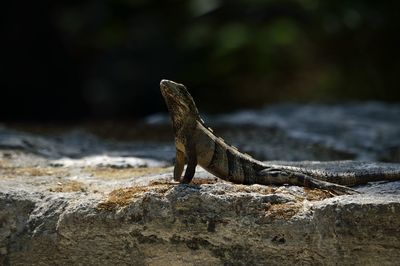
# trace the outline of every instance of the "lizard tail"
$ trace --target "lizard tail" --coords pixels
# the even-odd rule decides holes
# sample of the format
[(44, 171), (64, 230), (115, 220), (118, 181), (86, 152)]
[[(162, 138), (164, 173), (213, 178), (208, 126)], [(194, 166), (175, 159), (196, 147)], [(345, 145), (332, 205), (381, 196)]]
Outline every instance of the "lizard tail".
[(323, 181), (302, 173), (270, 168), (267, 168), (260, 171), (258, 175), (256, 183), (261, 184), (268, 185), (272, 184), (277, 185), (289, 184), (290, 185), (296, 185), (311, 188), (315, 188), (327, 190), (336, 195), (355, 194), (361, 193), (357, 191), (348, 187), (329, 182)]

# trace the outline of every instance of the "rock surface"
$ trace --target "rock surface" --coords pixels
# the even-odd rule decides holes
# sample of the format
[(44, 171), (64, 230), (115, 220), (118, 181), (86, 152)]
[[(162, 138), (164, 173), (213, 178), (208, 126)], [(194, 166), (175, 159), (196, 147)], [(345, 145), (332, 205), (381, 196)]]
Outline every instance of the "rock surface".
[[(99, 137), (82, 130), (35, 134), (0, 126), (0, 265), (236, 265), (397, 265), (400, 260), (400, 182), (376, 182), (355, 188), (364, 194), (347, 196), (334, 196), (325, 191), (292, 186), (235, 185), (220, 180), (198, 168), (193, 184), (183, 185), (172, 182), (174, 148), (169, 136), (165, 138), (155, 135), (154, 139), (135, 139), (128, 142), (117, 142)], [(385, 120), (383, 115), (375, 115), (372, 128), (353, 128), (360, 134), (368, 134), (376, 142), (370, 146), (349, 136), (337, 135), (323, 131), (317, 142), (320, 147), (310, 154), (298, 151), (297, 155), (303, 160), (319, 158), (346, 159), (351, 149), (356, 159), (371, 158), (378, 159), (384, 148), (398, 146), (400, 135), (393, 134), (400, 126), (389, 119), (394, 108), (388, 108)], [(261, 136), (256, 146), (257, 132), (271, 128), (271, 124), (258, 126), (256, 130), (229, 124), (228, 117), (213, 120), (227, 123), (221, 131), (231, 136), (233, 141), (247, 145), (254, 151), (268, 140)], [(399, 174), (400, 164), (380, 164), (375, 162), (361, 165), (354, 172), (374, 169), (381, 167)], [(336, 163), (292, 162), (291, 166), (306, 165), (314, 169), (332, 169)], [(343, 149), (339, 152), (322, 140), (329, 134), (331, 139), (328, 143), (343, 143)], [(310, 138), (290, 138), (301, 147), (308, 147)], [(356, 124), (367, 119), (368, 112), (362, 114), (355, 112), (353, 118)], [(284, 145), (280, 153), (287, 155), (277, 159), (292, 159), (291, 150)], [(339, 129), (344, 117), (339, 115), (337, 119), (330, 119), (331, 127), (336, 122)], [(309, 125), (309, 132), (319, 131), (313, 125)], [(289, 164), (281, 161), (275, 161), (271, 164)], [(281, 139), (287, 139), (289, 129)], [(286, 132), (280, 127), (274, 127), (281, 132)], [(155, 130), (151, 124), (146, 130)], [(392, 161), (396, 162), (396, 157), (388, 157)], [(275, 117), (284, 114), (276, 111)], [(263, 114), (253, 113), (259, 118)], [(349, 121), (348, 133), (352, 127)], [(243, 143), (247, 135), (248, 143)], [(388, 138), (384, 137), (387, 128)]]

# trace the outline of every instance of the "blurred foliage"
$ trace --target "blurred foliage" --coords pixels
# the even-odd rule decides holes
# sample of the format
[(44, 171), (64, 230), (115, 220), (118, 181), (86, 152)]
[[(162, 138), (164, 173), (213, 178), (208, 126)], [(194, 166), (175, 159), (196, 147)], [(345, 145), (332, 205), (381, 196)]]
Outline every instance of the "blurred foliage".
[(18, 101), (28, 109), (15, 110), (14, 117), (30, 116), (59, 118), (130, 116), (140, 116), (165, 109), (158, 90), (159, 79), (166, 78), (187, 84), (202, 110), (213, 111), (226, 111), (237, 108), (254, 107), (277, 101), (303, 101), (382, 100), (399, 102), (398, 76), (400, 65), (398, 51), (400, 22), (398, 18), (399, 3), (395, 1), (354, 0), (344, 1), (301, 0), (294, 1), (282, 0), (171, 0), (167, 1), (141, 0), (47, 1), (19, 3), (7, 1), (6, 6), (7, 14), (3, 19), (3, 52), (2, 70), (6, 77), (3, 85), (10, 95), (1, 107), (2, 117), (6, 117), (4, 108)]

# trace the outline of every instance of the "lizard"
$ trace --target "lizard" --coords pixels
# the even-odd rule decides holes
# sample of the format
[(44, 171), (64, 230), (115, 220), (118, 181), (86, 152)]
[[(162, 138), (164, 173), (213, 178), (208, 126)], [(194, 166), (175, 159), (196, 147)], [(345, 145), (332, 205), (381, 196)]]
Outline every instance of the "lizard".
[[(238, 184), (284, 185), (286, 184), (327, 190), (336, 195), (360, 193), (349, 186), (364, 184), (372, 181), (391, 180), (400, 180), (400, 171), (385, 172), (381, 171), (366, 172), (355, 174), (349, 174), (354, 166), (361, 165), (356, 162), (346, 163), (351, 168), (343, 172), (313, 170), (303, 166), (298, 166), (266, 163), (255, 159), (251, 156), (241, 152), (235, 147), (227, 143), (220, 137), (216, 136), (211, 128), (207, 126), (201, 117), (193, 98), (184, 85), (168, 80), (163, 79), (160, 83), (160, 89), (171, 117), (175, 141), (176, 154), (173, 175), (174, 180), (184, 184), (190, 183), (194, 176), (197, 164), (210, 173), (224, 180)], [(185, 173), (183, 173), (187, 161)]]

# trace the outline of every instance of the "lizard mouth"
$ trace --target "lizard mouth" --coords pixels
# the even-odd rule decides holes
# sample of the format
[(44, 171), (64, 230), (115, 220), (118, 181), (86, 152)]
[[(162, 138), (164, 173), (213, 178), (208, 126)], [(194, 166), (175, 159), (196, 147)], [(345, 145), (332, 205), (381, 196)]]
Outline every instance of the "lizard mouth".
[(182, 95), (182, 91), (181, 87), (185, 88), (184, 87), (184, 85), (168, 80), (164, 79), (162, 81), (161, 79), (160, 86), (161, 92), (165, 98), (165, 96), (166, 96), (174, 98), (179, 97), (177, 96)]
[(162, 79), (160, 82), (160, 86), (166, 86), (172, 84), (177, 84), (174, 82), (166, 79)]
[(187, 113), (192, 110), (196, 110), (196, 108), (192, 98), (186, 89), (186, 87), (182, 84), (177, 83), (169, 80), (163, 79), (160, 83), (160, 89), (163, 96), (169, 108), (172, 109), (179, 110), (180, 113)]
[(160, 84), (160, 88), (163, 95), (166, 96), (166, 95), (170, 96), (174, 93), (171, 90), (175, 84), (174, 83), (174, 82), (168, 80), (162, 79), (164, 80), (161, 80)]

